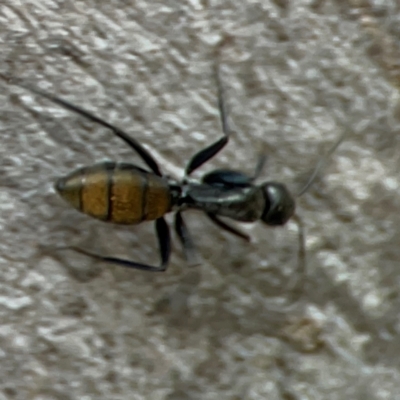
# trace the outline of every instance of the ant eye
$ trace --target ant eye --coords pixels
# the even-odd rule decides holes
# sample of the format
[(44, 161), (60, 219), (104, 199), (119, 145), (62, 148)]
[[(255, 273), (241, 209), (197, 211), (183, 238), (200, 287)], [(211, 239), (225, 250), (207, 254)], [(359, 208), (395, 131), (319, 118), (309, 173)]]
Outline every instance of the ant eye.
[(265, 208), (261, 218), (264, 223), (274, 226), (283, 225), (293, 216), (295, 209), (295, 202), (288, 190), (283, 184), (276, 182), (269, 182), (264, 185)]

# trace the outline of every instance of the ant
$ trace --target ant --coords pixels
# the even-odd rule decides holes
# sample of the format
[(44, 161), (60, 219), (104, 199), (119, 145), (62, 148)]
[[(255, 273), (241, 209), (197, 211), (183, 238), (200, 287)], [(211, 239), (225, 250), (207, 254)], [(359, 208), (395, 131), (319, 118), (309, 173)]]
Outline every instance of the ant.
[[(184, 177), (180, 182), (164, 175), (154, 157), (136, 140), (120, 129), (78, 106), (56, 96), (12, 78), (2, 77), (14, 84), (21, 87), (87, 119), (109, 129), (137, 153), (149, 169), (145, 169), (130, 163), (104, 162), (80, 168), (57, 180), (54, 188), (64, 200), (76, 209), (83, 213), (106, 222), (132, 225), (154, 220), (159, 246), (161, 261), (157, 267), (125, 259), (98, 255), (77, 247), (66, 247), (77, 252), (98, 260), (130, 268), (155, 272), (166, 270), (170, 256), (171, 244), (169, 228), (164, 218), (165, 213), (175, 211), (175, 229), (182, 245), (187, 259), (193, 258), (194, 246), (181, 212), (190, 209), (197, 209), (202, 211), (219, 227), (242, 239), (249, 241), (249, 236), (219, 218), (224, 217), (241, 222), (254, 222), (259, 220), (268, 226), (283, 226), (292, 216), (298, 224), (299, 236), (299, 265), (305, 268), (305, 254), (304, 235), (301, 220), (295, 214), (295, 200), (285, 185), (274, 181), (255, 184), (266, 162), (265, 154), (259, 157), (254, 174), (250, 176), (240, 171), (229, 169), (218, 169), (205, 174), (200, 181), (190, 179), (190, 175), (219, 152), (228, 144), (231, 132), (227, 119), (226, 106), (219, 72), (217, 67), (216, 75), (218, 98), (218, 104), (223, 136), (210, 145), (196, 153), (189, 161), (184, 171)], [(343, 134), (325, 157), (320, 160), (306, 184), (298, 194), (299, 197), (310, 187), (326, 159), (339, 145), (343, 138)]]

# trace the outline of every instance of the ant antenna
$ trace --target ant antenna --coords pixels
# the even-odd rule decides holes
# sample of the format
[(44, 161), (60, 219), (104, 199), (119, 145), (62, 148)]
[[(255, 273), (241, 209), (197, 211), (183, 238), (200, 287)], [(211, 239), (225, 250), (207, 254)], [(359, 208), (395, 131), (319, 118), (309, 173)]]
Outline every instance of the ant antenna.
[[(299, 240), (297, 276), (301, 278), (294, 278), (288, 289), (290, 291), (292, 298), (290, 308), (294, 307), (300, 300), (304, 291), (304, 287), (307, 282), (306, 280), (307, 272), (306, 268), (307, 262), (306, 256), (305, 235), (305, 231), (303, 222), (301, 218), (298, 214), (293, 214), (292, 220), (296, 223), (298, 231), (298, 242)], [(302, 189), (298, 193), (296, 197), (302, 196), (310, 187), (315, 181), (319, 173), (326, 165), (329, 158), (343, 141), (346, 132), (344, 131), (325, 155), (320, 158), (308, 180)]]
[(268, 158), (267, 154), (265, 152), (261, 152), (258, 156), (256, 166), (252, 178), (251, 176), (251, 181), (255, 181), (261, 174), (267, 162)]

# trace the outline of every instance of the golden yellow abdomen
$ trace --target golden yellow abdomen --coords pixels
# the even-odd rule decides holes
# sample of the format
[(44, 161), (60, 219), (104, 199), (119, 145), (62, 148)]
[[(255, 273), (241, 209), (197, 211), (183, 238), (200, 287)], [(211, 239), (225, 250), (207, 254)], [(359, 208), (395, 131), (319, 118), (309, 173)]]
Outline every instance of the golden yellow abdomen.
[(101, 220), (121, 224), (136, 224), (142, 221), (158, 219), (171, 210), (171, 196), (167, 180), (152, 173), (145, 171), (140, 168), (130, 164), (119, 164), (109, 162), (81, 168), (58, 180), (55, 186), (59, 194), (76, 209), (88, 215)]

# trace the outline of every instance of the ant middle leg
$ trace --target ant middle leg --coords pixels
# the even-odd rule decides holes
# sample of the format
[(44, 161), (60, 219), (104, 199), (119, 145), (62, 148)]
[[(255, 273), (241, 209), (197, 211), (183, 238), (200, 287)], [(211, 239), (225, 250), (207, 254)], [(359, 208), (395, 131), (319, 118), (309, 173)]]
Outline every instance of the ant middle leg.
[(175, 229), (182, 246), (185, 257), (187, 261), (190, 266), (194, 266), (200, 264), (197, 253), (196, 248), (193, 241), (188, 229), (183, 219), (181, 211), (177, 211), (175, 215)]
[(218, 105), (222, 127), (224, 135), (223, 137), (204, 149), (195, 154), (191, 159), (185, 169), (185, 176), (189, 175), (198, 168), (214, 156), (221, 150), (225, 147), (229, 140), (229, 137), (231, 133), (227, 119), (226, 105), (225, 103), (223, 89), (220, 77), (219, 69), (216, 65), (215, 70), (218, 94)]

